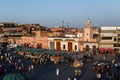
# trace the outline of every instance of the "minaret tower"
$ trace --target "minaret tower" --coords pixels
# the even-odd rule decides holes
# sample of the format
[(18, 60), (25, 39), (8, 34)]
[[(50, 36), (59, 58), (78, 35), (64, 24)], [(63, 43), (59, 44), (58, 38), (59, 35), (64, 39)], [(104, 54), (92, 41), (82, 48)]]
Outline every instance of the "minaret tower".
[(91, 33), (91, 21), (88, 19), (86, 23), (86, 25), (84, 29), (84, 40), (88, 42), (89, 42), (92, 36)]
[(91, 25), (91, 22), (89, 18), (88, 19), (86, 23), (86, 27), (89, 27), (90, 29)]

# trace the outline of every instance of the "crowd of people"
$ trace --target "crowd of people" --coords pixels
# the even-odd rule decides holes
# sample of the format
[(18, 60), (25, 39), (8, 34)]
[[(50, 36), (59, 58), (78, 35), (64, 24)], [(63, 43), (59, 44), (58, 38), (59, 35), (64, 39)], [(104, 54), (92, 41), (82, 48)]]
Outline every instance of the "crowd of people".
[(115, 68), (115, 64), (106, 63), (102, 62), (94, 62), (93, 65), (93, 70), (95, 71), (96, 75), (96, 76), (98, 79), (99, 80), (120, 80), (120, 76), (119, 78), (120, 75), (119, 72), (116, 72), (114, 71), (116, 67)]
[(19, 53), (18, 55), (16, 51), (7, 51), (4, 53), (3, 54), (1, 50), (0, 52), (0, 76), (3, 76), (10, 73), (23, 73), (33, 70), (35, 66), (33, 63), (34, 63), (33, 60), (23, 57), (25, 56), (20, 56)]
[(30, 70), (34, 69), (37, 64), (45, 64), (50, 62), (50, 55), (46, 54), (47, 53), (36, 55), (33, 56), (39, 56), (39, 58), (31, 58), (26, 55), (28, 54), (21, 55), (16, 53), (18, 53), (18, 52), (14, 50), (12, 51), (8, 51), (4, 52), (0, 51), (0, 74), (2, 74), (14, 72), (22, 72), (23, 73), (27, 71), (32, 71)]

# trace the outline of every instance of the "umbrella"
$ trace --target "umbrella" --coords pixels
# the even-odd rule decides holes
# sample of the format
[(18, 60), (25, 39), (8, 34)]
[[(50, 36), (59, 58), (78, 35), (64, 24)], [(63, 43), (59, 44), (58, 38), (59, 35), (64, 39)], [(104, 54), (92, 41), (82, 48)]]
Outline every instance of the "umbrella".
[(110, 52), (114, 53), (114, 49), (112, 48), (108, 48), (107, 51)]
[(99, 51), (105, 51), (107, 49), (103, 48), (99, 48)]
[(109, 48), (106, 50), (110, 51), (114, 51), (114, 49), (113, 48)]
[(5, 76), (4, 76), (3, 80), (27, 80), (25, 76), (25, 75), (19, 73), (15, 73), (13, 74), (8, 74)]

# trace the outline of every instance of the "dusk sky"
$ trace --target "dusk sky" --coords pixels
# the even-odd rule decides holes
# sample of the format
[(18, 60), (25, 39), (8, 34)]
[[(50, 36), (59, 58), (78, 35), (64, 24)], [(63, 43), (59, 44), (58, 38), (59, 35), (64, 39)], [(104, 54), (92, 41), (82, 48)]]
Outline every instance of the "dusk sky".
[(64, 25), (66, 26), (67, 22), (69, 22), (69, 27), (84, 27), (86, 22), (89, 17), (92, 22), (92, 25), (105, 26), (120, 26), (120, 0), (0, 0), (0, 22), (12, 22), (25, 24), (28, 23), (32, 24), (33, 23), (37, 23), (47, 27), (60, 26), (62, 25), (62, 21), (64, 20)]

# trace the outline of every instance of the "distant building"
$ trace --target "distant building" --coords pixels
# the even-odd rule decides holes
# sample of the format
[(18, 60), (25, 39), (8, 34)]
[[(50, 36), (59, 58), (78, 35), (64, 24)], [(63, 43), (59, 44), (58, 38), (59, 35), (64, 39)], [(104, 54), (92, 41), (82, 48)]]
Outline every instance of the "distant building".
[(0, 31), (1, 29), (0, 36), (0, 42), (8, 42), (8, 44), (14, 44), (31, 47), (38, 48), (43, 48), (56, 50), (61, 51), (61, 50), (63, 51), (76, 52), (80, 51), (89, 52), (94, 51), (95, 53), (97, 49), (103, 48), (107, 50), (107, 49), (120, 50), (120, 26), (103, 26), (100, 28), (96, 27), (92, 27), (91, 25), (91, 21), (88, 19), (85, 27), (80, 29), (76, 28), (57, 27), (48, 28), (44, 26), (42, 26), (38, 24), (25, 24), (7, 23), (0, 23)]
[(101, 34), (100, 38), (99, 47), (102, 48), (109, 49), (107, 48), (118, 49), (120, 50), (120, 26), (102, 26), (101, 29), (101, 33), (99, 34)]
[(25, 36), (21, 37), (21, 39), (16, 41), (16, 44), (19, 44), (17, 45), (21, 44), (23, 46), (35, 48), (43, 48), (48, 49), (48, 37), (32, 37)]
[(66, 32), (64, 37), (49, 37), (48, 40), (48, 45), (49, 49), (52, 49), (60, 51), (61, 50), (65, 50), (71, 52), (85, 51), (88, 52), (93, 49), (94, 46), (96, 49), (100, 46), (98, 46), (99, 40), (99, 30), (100, 32), (99, 28), (95, 27), (91, 27), (91, 22), (89, 19), (86, 23), (86, 24), (85, 28), (80, 30), (78, 29), (71, 29), (74, 31), (70, 33), (72, 34), (67, 34)]
[[(95, 27), (93, 27), (91, 26), (91, 22), (89, 19), (86, 23), (86, 24), (85, 28), (80, 31), (82, 32), (79, 32), (79, 47), (80, 51), (90, 52), (95, 46), (96, 50), (99, 46), (98, 47), (99, 39), (99, 28)], [(77, 35), (78, 35), (78, 34), (77, 33)]]
[(71, 38), (75, 38), (77, 36), (74, 34), (65, 34), (65, 37)]
[(55, 32), (65, 32), (67, 29), (63, 27), (53, 27), (48, 29), (50, 29), (50, 31)]
[(2, 29), (3, 32), (5, 37), (16, 37), (23, 36), (24, 35), (23, 31), (24, 31), (22, 27), (14, 23), (3, 23), (4, 25)]
[(78, 40), (80, 39), (76, 38), (62, 38), (56, 37), (54, 38), (50, 37), (52, 38), (48, 38), (48, 48), (53, 50), (62, 51), (60, 50), (64, 51), (73, 52), (75, 51), (78, 52), (79, 51), (78, 44)]

